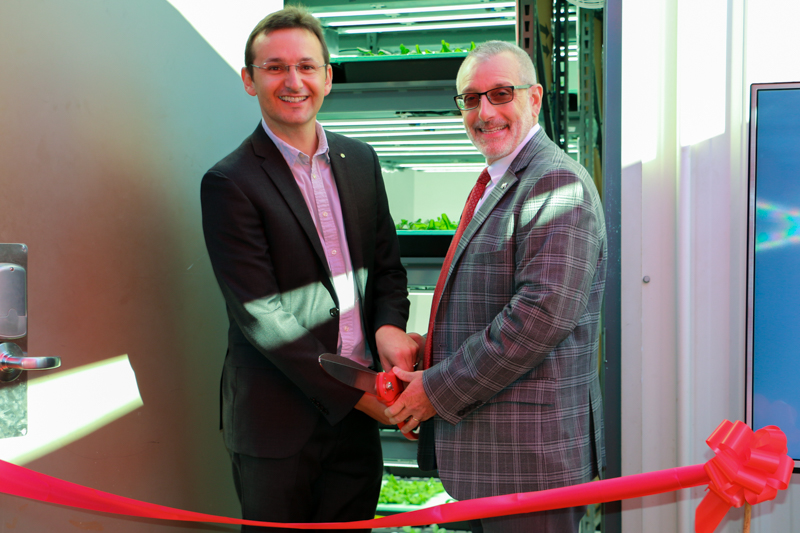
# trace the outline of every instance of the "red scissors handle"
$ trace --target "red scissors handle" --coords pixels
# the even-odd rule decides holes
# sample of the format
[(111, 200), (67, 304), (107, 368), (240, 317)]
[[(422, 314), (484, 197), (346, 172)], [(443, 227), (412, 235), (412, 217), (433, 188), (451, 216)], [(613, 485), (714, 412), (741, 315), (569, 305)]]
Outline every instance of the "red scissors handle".
[[(396, 376), (391, 369), (390, 371), (378, 373), (376, 379), (376, 387), (378, 399), (388, 406), (392, 405), (403, 390), (402, 382)], [(418, 440), (418, 434), (412, 432), (403, 434), (408, 440)], [(397, 427), (402, 429), (404, 422), (398, 422)]]

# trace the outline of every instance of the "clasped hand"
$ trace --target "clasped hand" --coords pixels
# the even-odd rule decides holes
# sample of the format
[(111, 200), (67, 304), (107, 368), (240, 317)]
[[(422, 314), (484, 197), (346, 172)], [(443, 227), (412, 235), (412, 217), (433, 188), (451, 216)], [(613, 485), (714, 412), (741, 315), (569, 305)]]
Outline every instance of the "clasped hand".
[(422, 384), (423, 371), (414, 371), (425, 350), (425, 338), (416, 333), (406, 334), (402, 329), (389, 325), (384, 325), (376, 331), (376, 342), (382, 367), (387, 371), (392, 369), (397, 377), (406, 384), (404, 390), (391, 406), (385, 409), (382, 414), (388, 418), (389, 423), (396, 425), (400, 422), (405, 422), (401, 431), (406, 434), (417, 428), (421, 422), (430, 418), (436, 414), (435, 409), (428, 399)]
[(409, 433), (418, 427), (422, 422), (434, 416), (437, 412), (425, 393), (423, 385), (423, 371), (410, 372), (395, 366), (393, 370), (398, 379), (406, 383), (404, 390), (391, 407), (385, 408), (385, 413), (391, 424), (405, 423), (401, 431), (405, 433)]
[(421, 353), (420, 348), (420, 341), (417, 339), (422, 339), (422, 345), (424, 351), (424, 339), (415, 333), (408, 334), (398, 327), (390, 325), (383, 325), (374, 333), (381, 365), (387, 371), (395, 366), (409, 371), (414, 369)]

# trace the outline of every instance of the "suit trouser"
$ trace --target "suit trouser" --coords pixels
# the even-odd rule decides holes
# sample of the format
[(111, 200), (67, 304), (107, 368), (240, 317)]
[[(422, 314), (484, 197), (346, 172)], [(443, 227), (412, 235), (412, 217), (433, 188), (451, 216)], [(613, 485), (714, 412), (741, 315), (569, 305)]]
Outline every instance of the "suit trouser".
[(580, 521), (586, 513), (586, 506), (579, 506), (562, 509), (476, 520), (470, 522), (473, 533), (578, 533)]
[[(298, 453), (290, 457), (277, 459), (253, 457), (231, 452), (234, 481), (242, 507), (242, 515), (245, 519), (285, 523), (296, 522), (334, 522), (373, 519), (381, 486), (383, 463), (377, 422), (355, 409), (336, 426), (332, 426), (321, 416), (310, 439)], [(241, 532), (281, 531), (297, 533), (297, 529), (268, 529), (243, 525)], [(275, 427), (275, 438), (280, 438), (281, 428)]]

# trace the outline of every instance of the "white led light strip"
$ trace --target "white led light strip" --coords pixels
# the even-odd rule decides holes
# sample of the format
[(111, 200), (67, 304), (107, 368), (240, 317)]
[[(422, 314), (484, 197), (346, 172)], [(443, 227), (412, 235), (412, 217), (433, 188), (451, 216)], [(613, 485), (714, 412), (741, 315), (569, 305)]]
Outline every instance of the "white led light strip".
[(415, 136), (446, 135), (452, 135), (467, 134), (462, 130), (435, 130), (431, 131), (402, 131), (380, 132), (374, 133), (370, 132), (362, 133), (348, 133), (348, 137), (392, 137)]
[(367, 128), (365, 127), (327, 128), (330, 132), (341, 133), (368, 132), (376, 132), (395, 131), (404, 132), (421, 131), (421, 132), (433, 130), (463, 130), (464, 129), (462, 125), (440, 125), (436, 126), (411, 126), (399, 128), (393, 127), (387, 127)]
[(397, 124), (449, 124), (462, 123), (462, 118), (457, 118), (420, 117), (420, 118), (393, 119), (381, 120), (372, 119), (339, 121), (335, 120), (324, 120), (319, 122), (325, 127), (348, 126), (392, 125)]
[[(420, 141), (369, 141), (368, 144), (375, 146), (416, 145), (420, 143)], [(445, 144), (450, 145), (461, 144), (473, 146), (470, 140), (424, 140), (425, 145), (438, 145)]]
[(493, 22), (487, 21), (458, 23), (452, 24), (424, 24), (404, 26), (377, 27), (373, 26), (361, 28), (349, 29), (345, 29), (342, 33), (350, 34), (373, 33), (381, 33), (405, 31), (419, 31), (442, 30), (469, 28), (504, 26), (511, 26), (517, 24), (514, 19), (509, 21), (497, 21)]
[(431, 156), (447, 156), (458, 155), (462, 156), (469, 155), (480, 155), (479, 152), (471, 153), (467, 153), (460, 151), (434, 152), (429, 152), (422, 154), (416, 151), (412, 152), (400, 152), (384, 153), (380, 151), (377, 151), (378, 155), (382, 155), (388, 157), (410, 157)]
[(496, 18), (511, 18), (515, 17), (515, 12), (505, 12), (501, 13), (491, 12), (482, 14), (448, 15), (425, 17), (411, 17), (387, 19), (376, 19), (349, 21), (336, 21), (328, 23), (328, 26), (335, 27), (357, 26), (378, 25), (404, 24), (466, 20), (482, 20)]
[(476, 154), (480, 153), (472, 146), (431, 146), (416, 145), (412, 146), (395, 147), (383, 146), (379, 146), (375, 147), (376, 152), (380, 153), (395, 152), (401, 152), (418, 151), (422, 152), (429, 151), (440, 151), (444, 150), (449, 151), (459, 151), (459, 153), (470, 154)]
[(471, 4), (448, 6), (420, 7), (414, 8), (381, 9), (369, 10), (331, 12), (313, 13), (316, 18), (322, 18), (380, 15), (387, 15), (411, 13), (419, 13), (449, 11), (486, 9), (508, 8), (515, 7), (516, 2), (488, 2), (490, 3)]

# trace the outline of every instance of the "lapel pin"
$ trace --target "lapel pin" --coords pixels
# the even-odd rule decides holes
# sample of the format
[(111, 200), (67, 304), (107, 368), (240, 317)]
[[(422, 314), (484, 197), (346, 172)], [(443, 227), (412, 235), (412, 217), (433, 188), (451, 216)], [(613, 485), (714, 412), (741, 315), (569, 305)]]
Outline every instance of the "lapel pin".
[(341, 158), (345, 158), (345, 154), (344, 153), (340, 153)]
[(501, 184), (501, 189), (505, 189), (507, 185), (507, 182), (505, 182)]

